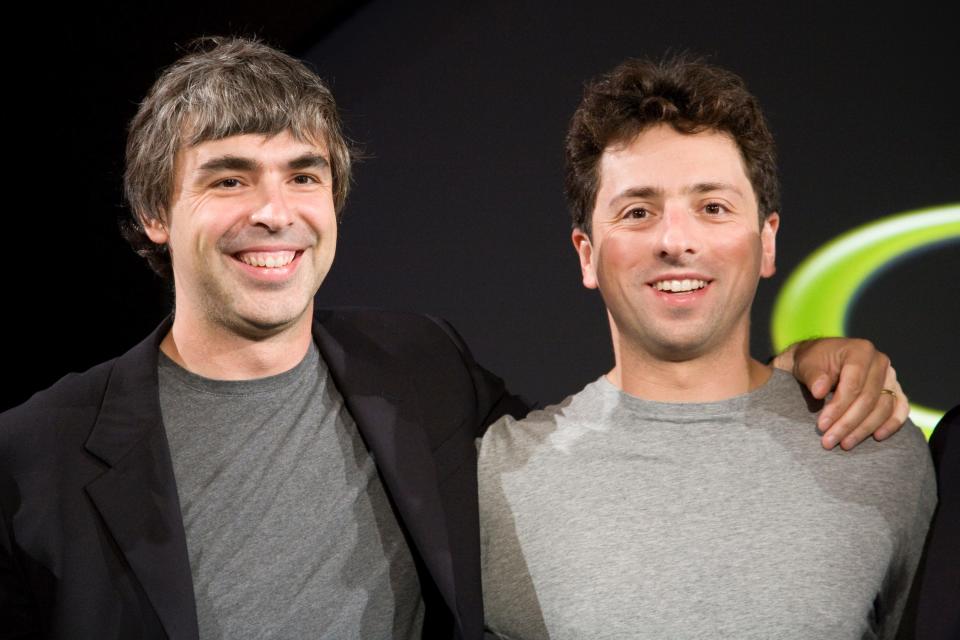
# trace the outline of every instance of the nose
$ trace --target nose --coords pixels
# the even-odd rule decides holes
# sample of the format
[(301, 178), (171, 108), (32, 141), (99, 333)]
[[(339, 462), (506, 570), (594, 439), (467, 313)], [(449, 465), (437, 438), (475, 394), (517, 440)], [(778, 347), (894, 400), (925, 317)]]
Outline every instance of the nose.
[(693, 214), (684, 206), (668, 206), (664, 210), (658, 229), (658, 235), (656, 248), (660, 257), (667, 260), (682, 260), (684, 256), (695, 254), (698, 250), (699, 238)]
[(275, 231), (291, 224), (293, 218), (292, 213), (281, 185), (265, 183), (261, 185), (258, 191), (259, 201), (255, 204), (250, 216), (250, 224), (260, 226)]

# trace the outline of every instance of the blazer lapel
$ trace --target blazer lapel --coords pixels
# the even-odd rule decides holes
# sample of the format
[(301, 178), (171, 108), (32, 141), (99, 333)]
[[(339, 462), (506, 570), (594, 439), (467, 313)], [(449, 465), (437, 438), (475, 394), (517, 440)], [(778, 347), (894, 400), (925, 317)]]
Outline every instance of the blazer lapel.
[(197, 638), (198, 632), (192, 578), (174, 475), (160, 409), (157, 373), (157, 356), (159, 344), (171, 325), (168, 319), (149, 337), (116, 361), (108, 383), (100, 413), (85, 447), (112, 468), (87, 486), (86, 490), (157, 613), (170, 638)]
[(337, 323), (330, 312), (320, 312), (314, 324), (314, 339), (347, 406), (376, 463), (380, 475), (399, 512), (402, 526), (408, 531), (445, 601), (460, 625), (447, 527), (438, 487), (438, 478), (430, 447), (420, 422), (422, 418), (412, 386), (406, 378), (408, 374), (377, 345), (347, 323)]

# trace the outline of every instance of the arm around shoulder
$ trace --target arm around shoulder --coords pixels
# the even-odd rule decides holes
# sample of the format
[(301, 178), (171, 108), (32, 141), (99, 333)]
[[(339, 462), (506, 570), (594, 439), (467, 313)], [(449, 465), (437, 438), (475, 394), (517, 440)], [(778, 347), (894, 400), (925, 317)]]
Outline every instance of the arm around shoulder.
[(488, 426), (507, 414), (521, 420), (528, 412), (531, 406), (521, 397), (510, 393), (502, 379), (477, 363), (462, 337), (450, 323), (444, 320), (432, 316), (429, 318), (444, 331), (457, 348), (472, 379), (476, 394), (478, 425), (477, 437), (482, 436)]

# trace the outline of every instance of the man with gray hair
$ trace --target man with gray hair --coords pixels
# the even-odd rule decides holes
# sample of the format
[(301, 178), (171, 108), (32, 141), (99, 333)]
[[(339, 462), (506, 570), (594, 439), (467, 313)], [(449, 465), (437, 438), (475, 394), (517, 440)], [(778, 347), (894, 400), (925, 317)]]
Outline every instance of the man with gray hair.
[[(173, 280), (174, 314), (127, 354), (66, 378), (0, 417), (0, 626), (5, 634), (67, 638), (296, 638), (481, 638), (482, 626), (474, 438), (491, 422), (508, 413), (520, 418), (527, 408), (476, 362), (447, 324), (414, 314), (314, 309), (314, 297), (334, 259), (338, 227), (350, 180), (350, 153), (330, 91), (303, 63), (261, 44), (243, 39), (208, 39), (163, 72), (130, 125), (125, 182), (134, 220), (125, 233), (156, 272)], [(837, 392), (851, 430), (863, 420), (869, 432), (898, 421), (891, 405), (871, 411), (888, 370), (886, 359), (866, 344), (825, 345), (799, 356), (798, 370), (806, 381), (836, 381), (844, 362), (852, 366), (855, 392)]]
[(481, 628), (475, 482), (473, 438), (487, 423), (509, 411), (521, 416), (527, 409), (474, 361), (450, 327), (422, 316), (356, 311), (314, 311), (313, 298), (334, 260), (338, 224), (349, 186), (351, 155), (332, 96), (320, 79), (300, 62), (255, 41), (210, 39), (162, 73), (129, 127), (125, 187), (134, 218), (125, 235), (156, 272), (173, 280), (175, 313), (130, 352), (79, 375), (72, 375), (2, 416), (0, 446), (0, 629), (66, 638), (222, 638), (267, 637), (386, 638), (477, 637)]

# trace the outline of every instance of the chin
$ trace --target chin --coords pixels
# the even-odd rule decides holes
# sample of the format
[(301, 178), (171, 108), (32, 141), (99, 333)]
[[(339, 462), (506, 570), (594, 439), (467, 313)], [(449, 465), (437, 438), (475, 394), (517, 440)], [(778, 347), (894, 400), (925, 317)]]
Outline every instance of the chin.
[(708, 349), (708, 341), (701, 336), (691, 337), (671, 336), (655, 341), (648, 350), (661, 360), (675, 362), (688, 361), (704, 355)]
[(248, 337), (257, 338), (269, 337), (293, 326), (303, 319), (307, 312), (308, 306), (292, 309), (260, 309), (249, 312), (239, 312), (234, 316), (240, 332), (248, 335)]

